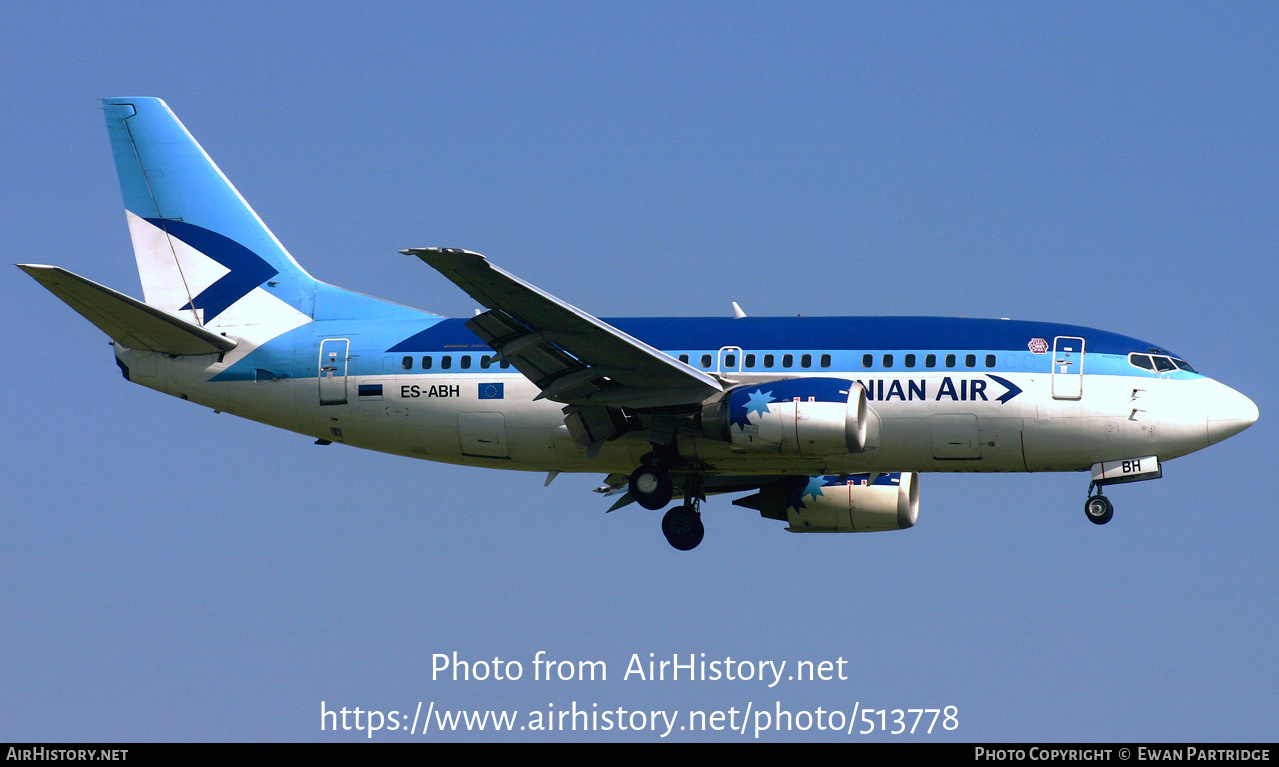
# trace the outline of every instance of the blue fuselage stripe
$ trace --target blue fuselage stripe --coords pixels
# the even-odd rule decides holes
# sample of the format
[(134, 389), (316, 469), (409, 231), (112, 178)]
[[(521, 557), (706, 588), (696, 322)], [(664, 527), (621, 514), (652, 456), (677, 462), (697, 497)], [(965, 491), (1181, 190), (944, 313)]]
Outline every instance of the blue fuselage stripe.
[[(632, 318), (604, 319), (608, 323), (658, 349), (700, 351), (736, 346), (752, 352), (816, 353), (839, 350), (938, 352), (943, 353), (975, 350), (1028, 352), (1031, 340), (1037, 338), (1051, 343), (1056, 336), (1085, 337), (1088, 352), (1123, 355), (1132, 352), (1167, 351), (1137, 339), (1101, 330), (1065, 324), (1002, 320), (920, 317), (811, 317), (749, 318)], [(466, 320), (447, 318), (388, 347), (388, 353), (424, 353), (454, 351), (480, 351), (489, 348), (465, 327)]]
[[(1172, 354), (1137, 338), (1074, 325), (997, 320), (913, 317), (801, 317), (793, 318), (625, 318), (604, 321), (672, 356), (688, 355), (688, 363), (700, 369), (729, 369), (762, 374), (912, 376), (935, 374), (982, 374), (992, 372), (1049, 372), (1052, 368), (1051, 344), (1057, 336), (1085, 338), (1084, 372), (1090, 374), (1145, 375), (1126, 360), (1130, 352)], [(326, 338), (355, 337), (350, 375), (496, 373), (481, 366), (479, 359), (493, 350), (466, 327), (464, 319), (436, 319), (417, 314), (415, 319), (333, 320), (309, 323), (266, 344), (215, 377), (215, 380), (252, 380), (253, 368), (285, 369), (298, 378), (317, 374), (306, 365), (299, 366), (292, 355)], [(742, 354), (731, 366), (716, 353), (724, 347), (740, 347)], [(461, 368), (463, 355), (474, 355), (470, 368)], [(449, 369), (440, 367), (444, 354), (452, 357)], [(422, 356), (432, 357), (430, 369), (422, 367)], [(765, 366), (765, 355), (772, 355), (772, 366)], [(914, 355), (914, 366), (907, 367), (908, 355)], [(928, 367), (928, 355), (935, 355), (934, 366)], [(891, 364), (885, 365), (885, 354), (892, 354)], [(710, 357), (711, 365), (702, 365), (704, 355)]]

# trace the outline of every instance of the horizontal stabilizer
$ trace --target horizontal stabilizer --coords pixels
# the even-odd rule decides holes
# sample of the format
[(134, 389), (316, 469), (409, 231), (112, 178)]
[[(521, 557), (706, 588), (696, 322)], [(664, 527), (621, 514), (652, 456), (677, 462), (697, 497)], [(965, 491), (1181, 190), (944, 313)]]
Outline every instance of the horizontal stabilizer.
[(229, 351), (237, 345), (235, 341), (178, 318), (130, 297), (58, 267), (32, 264), (19, 264), (17, 266), (122, 346), (130, 349), (155, 351), (175, 355), (190, 355), (209, 354)]

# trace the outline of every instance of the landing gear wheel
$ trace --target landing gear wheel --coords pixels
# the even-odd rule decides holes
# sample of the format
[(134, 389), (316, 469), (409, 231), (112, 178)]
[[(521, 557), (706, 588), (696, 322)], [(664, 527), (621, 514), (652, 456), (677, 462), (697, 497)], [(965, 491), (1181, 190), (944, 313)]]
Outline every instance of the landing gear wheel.
[(1105, 524), (1111, 520), (1114, 513), (1114, 509), (1112, 503), (1105, 497), (1101, 495), (1095, 495), (1088, 498), (1085, 504), (1085, 512), (1088, 519), (1093, 523), (1099, 525)]
[(670, 509), (664, 516), (662, 522), (662, 530), (671, 546), (682, 551), (688, 551), (698, 546), (704, 537), (704, 527), (699, 514), (692, 506), (682, 505)]
[(673, 496), (673, 485), (667, 473), (662, 469), (649, 465), (642, 465), (629, 476), (628, 489), (632, 497), (643, 507), (650, 510), (659, 510), (665, 507), (671, 500)]

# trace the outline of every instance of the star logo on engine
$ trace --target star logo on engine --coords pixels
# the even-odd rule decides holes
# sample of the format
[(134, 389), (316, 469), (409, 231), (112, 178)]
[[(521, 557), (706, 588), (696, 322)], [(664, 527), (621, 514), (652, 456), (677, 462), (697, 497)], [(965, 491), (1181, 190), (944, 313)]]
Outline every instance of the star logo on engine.
[(748, 394), (749, 399), (746, 405), (747, 415), (753, 414), (766, 415), (768, 412), (768, 404), (775, 401), (772, 395), (772, 391), (763, 394), (762, 389), (757, 389), (756, 391)]

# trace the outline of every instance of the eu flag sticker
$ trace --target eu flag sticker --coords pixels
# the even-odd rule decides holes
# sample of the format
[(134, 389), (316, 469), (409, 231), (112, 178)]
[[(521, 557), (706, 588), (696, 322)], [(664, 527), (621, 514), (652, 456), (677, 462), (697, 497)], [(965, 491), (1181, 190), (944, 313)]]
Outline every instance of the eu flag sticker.
[(358, 396), (360, 400), (381, 400), (383, 396), (383, 388), (382, 384), (360, 384), (358, 387)]
[(480, 383), (478, 386), (478, 399), (482, 400), (491, 399), (504, 399), (504, 383)]

